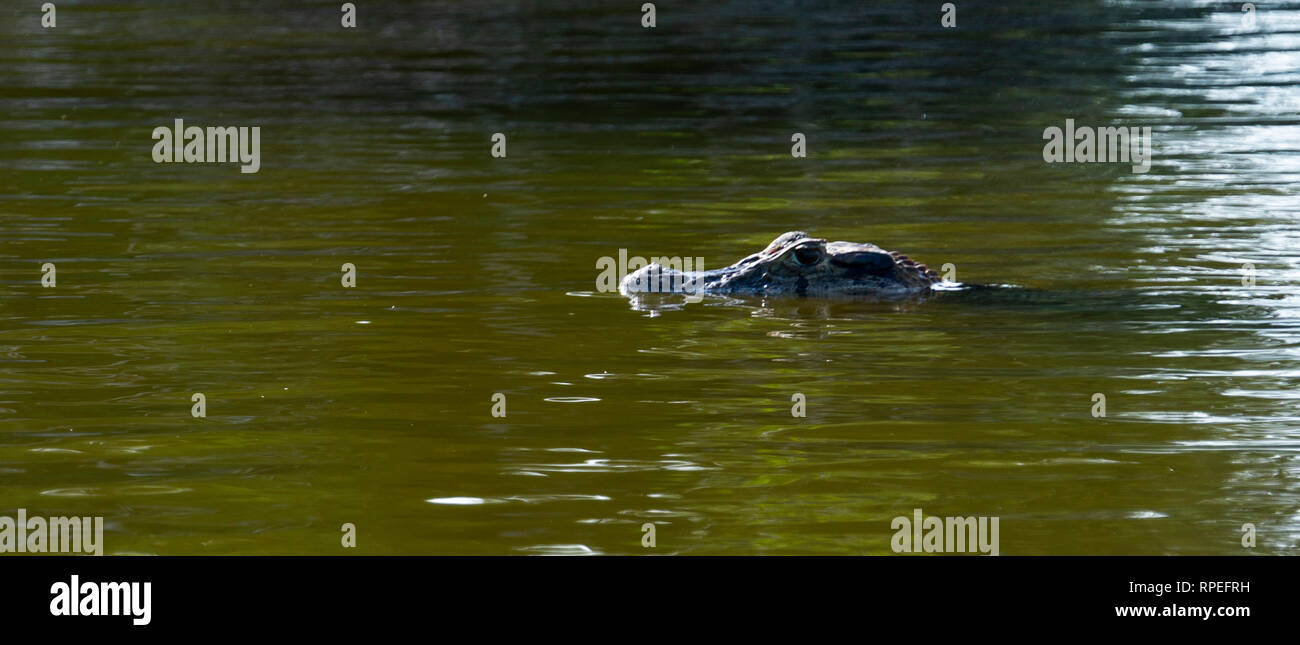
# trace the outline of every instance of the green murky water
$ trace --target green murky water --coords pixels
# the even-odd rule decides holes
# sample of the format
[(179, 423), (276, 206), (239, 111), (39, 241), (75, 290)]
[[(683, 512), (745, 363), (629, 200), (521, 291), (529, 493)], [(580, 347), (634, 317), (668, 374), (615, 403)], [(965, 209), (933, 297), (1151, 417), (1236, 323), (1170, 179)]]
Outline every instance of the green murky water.
[[(655, 29), (642, 29), (639, 3), (360, 2), (357, 30), (343, 30), (330, 3), (271, 9), (258, 2), (58, 3), (57, 28), (42, 30), (36, 3), (0, 10), (0, 514), (103, 515), (108, 553), (533, 554), (539, 553), (888, 554), (894, 516), (999, 516), (1002, 554), (1229, 554), (1285, 552), (1300, 543), (1300, 260), (1300, 5), (1261, 6), (1250, 29), (1236, 6), (1195, 2), (960, 5), (957, 29), (940, 28), (938, 7), (909, 2), (660, 4)], [(729, 264), (789, 229), (900, 250), (936, 268), (950, 262), (963, 282), (1021, 285), (1052, 298), (947, 297), (904, 306), (820, 301), (718, 302), (647, 311), (595, 288), (597, 259), (618, 254), (704, 257), (709, 268)], [(242, 175), (235, 164), (154, 164), (150, 131), (179, 117), (191, 125), (261, 127), (261, 172)], [(1042, 132), (1065, 123), (1152, 127), (1155, 159), (1145, 175), (1122, 164), (1044, 164)], [(340, 525), (356, 524), (358, 548), (340, 547)], [(808, 158), (790, 157), (792, 133), (807, 135)], [(489, 155), (493, 132), (508, 136), (507, 158)], [(1241, 547), (1241, 525), (1256, 524), (1258, 548)], [(57, 287), (41, 287), (41, 264), (57, 265)], [(357, 288), (340, 285), (342, 263), (357, 266)], [(190, 416), (194, 392), (206, 394), (206, 418)], [(807, 417), (791, 417), (793, 394), (807, 397)], [(654, 550), (640, 544), (646, 522), (657, 524)], [(493, 393), (505, 394), (507, 417), (492, 417)], [(1093, 394), (1106, 395), (1106, 417), (1093, 418)], [(1255, 265), (1255, 286), (1243, 287), (1243, 264)]]

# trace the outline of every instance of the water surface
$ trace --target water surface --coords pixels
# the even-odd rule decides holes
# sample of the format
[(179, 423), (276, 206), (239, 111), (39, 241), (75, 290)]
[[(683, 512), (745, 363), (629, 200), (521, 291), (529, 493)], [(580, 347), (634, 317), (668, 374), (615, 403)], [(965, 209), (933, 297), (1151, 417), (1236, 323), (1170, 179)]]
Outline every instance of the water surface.
[[(960, 5), (957, 30), (940, 28), (937, 3), (716, 2), (659, 8), (657, 28), (642, 29), (637, 3), (364, 2), (356, 30), (340, 29), (336, 6), (203, 1), (190, 3), (58, 3), (58, 28), (41, 30), (35, 5), (0, 9), (0, 510), (105, 516), (107, 553), (630, 554), (889, 554), (890, 519), (911, 514), (999, 516), (1002, 554), (1231, 554), (1287, 552), (1300, 542), (1300, 289), (1300, 117), (1300, 6), (1262, 4), (1249, 28), (1236, 4), (1193, 2)], [(710, 268), (747, 256), (787, 229), (900, 250), (936, 268), (951, 262), (962, 282), (1011, 285), (1066, 297), (1027, 301), (948, 297), (901, 305), (813, 301), (717, 302), (646, 311), (594, 286), (600, 256), (702, 256)], [(150, 131), (179, 117), (191, 125), (262, 127), (262, 170), (242, 175), (234, 164), (153, 164)], [(1084, 125), (1151, 126), (1156, 160), (1144, 175), (1123, 164), (1044, 164), (1042, 132), (1069, 119)], [(358, 549), (341, 549), (339, 525), (357, 525)], [(508, 158), (490, 157), (493, 132), (508, 135)], [(792, 133), (808, 136), (808, 158), (790, 157)], [(207, 418), (190, 417), (192, 393), (207, 395)], [(1258, 548), (1241, 548), (1242, 524), (1257, 525)], [(42, 289), (40, 266), (56, 264), (58, 287)], [(340, 286), (341, 264), (357, 266), (357, 288)], [(657, 524), (657, 547), (642, 548), (642, 524)], [(791, 417), (793, 394), (807, 397), (807, 417)], [(507, 417), (492, 417), (493, 393), (506, 395)], [(1093, 394), (1106, 395), (1106, 417), (1093, 417)], [(1244, 263), (1255, 266), (1255, 286), (1242, 286)]]

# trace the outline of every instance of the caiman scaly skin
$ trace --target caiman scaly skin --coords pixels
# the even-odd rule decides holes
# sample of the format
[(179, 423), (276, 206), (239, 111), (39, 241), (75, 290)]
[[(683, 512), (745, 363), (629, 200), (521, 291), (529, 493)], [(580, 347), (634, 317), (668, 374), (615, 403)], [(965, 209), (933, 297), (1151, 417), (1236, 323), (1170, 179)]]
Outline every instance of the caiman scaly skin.
[(791, 231), (780, 235), (763, 250), (726, 267), (712, 270), (683, 272), (656, 263), (640, 268), (626, 277), (619, 289), (626, 295), (654, 292), (751, 296), (905, 298), (929, 293), (933, 286), (942, 282), (935, 272), (900, 253), (887, 251), (869, 243), (832, 242), (812, 237), (801, 231)]

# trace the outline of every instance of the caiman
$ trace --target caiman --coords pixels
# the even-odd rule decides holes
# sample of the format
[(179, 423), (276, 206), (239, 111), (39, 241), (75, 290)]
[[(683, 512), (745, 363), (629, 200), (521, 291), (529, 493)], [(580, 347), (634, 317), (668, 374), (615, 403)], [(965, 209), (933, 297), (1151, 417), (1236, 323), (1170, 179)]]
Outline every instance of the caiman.
[(626, 276), (619, 289), (625, 296), (649, 293), (682, 293), (688, 295), (718, 294), (728, 296), (899, 299), (923, 296), (944, 283), (936, 272), (900, 253), (885, 250), (873, 244), (826, 240), (812, 237), (801, 231), (791, 231), (780, 235), (761, 251), (723, 268), (700, 271), (681, 271), (655, 263), (643, 267)]

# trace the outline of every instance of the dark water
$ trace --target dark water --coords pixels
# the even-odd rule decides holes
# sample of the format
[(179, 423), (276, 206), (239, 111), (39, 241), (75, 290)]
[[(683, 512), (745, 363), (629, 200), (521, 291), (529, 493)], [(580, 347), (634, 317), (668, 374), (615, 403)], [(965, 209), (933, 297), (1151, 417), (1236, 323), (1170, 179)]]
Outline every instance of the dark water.
[[(959, 3), (957, 29), (942, 29), (937, 2), (659, 4), (655, 29), (641, 28), (640, 2), (359, 2), (358, 29), (341, 29), (337, 4), (213, 2), (58, 3), (57, 28), (41, 29), (38, 3), (5, 3), (0, 20), (0, 514), (105, 516), (107, 553), (507, 553), (888, 554), (894, 516), (999, 516), (1001, 554), (1238, 554), (1287, 552), (1300, 542), (1300, 290), (1300, 190), (1300, 5), (1261, 3), (1249, 28), (1237, 3)], [(754, 252), (786, 229), (900, 250), (967, 283), (1010, 284), (1051, 298), (946, 297), (899, 305), (817, 301), (715, 302), (646, 310), (596, 288), (598, 258), (628, 254), (702, 257), (714, 268)], [(260, 126), (261, 171), (243, 175), (235, 164), (153, 163), (151, 131), (178, 118), (197, 126)], [(1155, 159), (1144, 175), (1123, 164), (1045, 164), (1043, 130), (1063, 123), (1152, 127)], [(357, 525), (358, 549), (340, 548), (340, 524)], [(792, 133), (806, 134), (808, 158), (791, 158)], [(508, 136), (507, 158), (490, 156), (494, 132)], [(41, 287), (41, 264), (57, 265), (57, 287)], [(1241, 547), (1242, 524), (1257, 526), (1258, 548)], [(206, 394), (206, 418), (191, 417), (192, 393)], [(342, 263), (357, 266), (357, 287), (340, 285)], [(657, 547), (642, 548), (642, 524), (656, 524)], [(493, 393), (505, 394), (507, 417), (492, 417)], [(806, 396), (806, 418), (791, 416), (794, 394)], [(1092, 416), (1095, 393), (1106, 395), (1106, 417)], [(1243, 286), (1244, 264), (1255, 265), (1255, 285)]]

